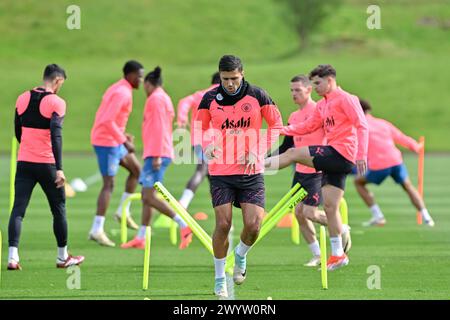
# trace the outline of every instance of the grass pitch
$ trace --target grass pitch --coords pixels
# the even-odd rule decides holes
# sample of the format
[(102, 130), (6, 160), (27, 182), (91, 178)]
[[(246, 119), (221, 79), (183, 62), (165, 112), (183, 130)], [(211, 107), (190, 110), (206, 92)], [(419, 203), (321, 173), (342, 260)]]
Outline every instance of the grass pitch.
[[(303, 238), (299, 247), (290, 241), (290, 230), (277, 228), (249, 252), (248, 261), (248, 277), (244, 285), (234, 288), (236, 299), (304, 299), (449, 299), (448, 285), (450, 278), (448, 249), (450, 245), (449, 186), (450, 173), (444, 170), (449, 162), (449, 157), (436, 155), (426, 157), (425, 172), (425, 199), (430, 212), (436, 221), (436, 228), (415, 225), (415, 210), (402, 190), (389, 180), (381, 187), (372, 187), (388, 222), (385, 227), (366, 229), (359, 225), (371, 216), (357, 195), (349, 178), (347, 184), (347, 198), (349, 205), (349, 217), (352, 230), (353, 247), (350, 253), (350, 263), (347, 267), (329, 274), (329, 290), (321, 290), (320, 271), (301, 266), (311, 256)], [(143, 251), (101, 247), (86, 238), (93, 218), (100, 183), (92, 185), (86, 193), (80, 193), (67, 201), (69, 229), (69, 250), (75, 254), (85, 255), (86, 259), (81, 268), (81, 290), (67, 290), (67, 282), (70, 276), (65, 270), (55, 269), (56, 245), (52, 230), (52, 218), (45, 198), (38, 186), (35, 190), (24, 221), (20, 249), (23, 272), (6, 272), (7, 253), (8, 197), (8, 158), (2, 156), (0, 170), (0, 226), (3, 236), (2, 280), (0, 290), (0, 299), (145, 299), (215, 299), (212, 294), (214, 273), (212, 257), (195, 237), (190, 247), (182, 252), (170, 244), (168, 229), (153, 229), (149, 291), (142, 291)], [(97, 171), (97, 165), (94, 156), (65, 155), (65, 171), (69, 180), (78, 177), (88, 177)], [(291, 183), (291, 170), (283, 170), (274, 176), (266, 176), (267, 208), (271, 207), (288, 189)], [(189, 210), (191, 214), (201, 211), (209, 213), (209, 220), (200, 223), (208, 233), (212, 233), (214, 222), (207, 181), (200, 188)], [(193, 169), (192, 165), (172, 166), (167, 171), (165, 185), (178, 198)], [(124, 171), (120, 171), (105, 226), (107, 232), (116, 243), (120, 242), (119, 224), (111, 218), (118, 204), (125, 177)], [(369, 266), (378, 266), (381, 272), (381, 289), (368, 289), (367, 282), (372, 273), (368, 273)], [(405, 159), (413, 181), (416, 181), (416, 157), (407, 155)], [(238, 241), (242, 223), (240, 213), (235, 209), (234, 218), (235, 227), (234, 244)], [(132, 214), (139, 222), (141, 205), (137, 203), (132, 205)]]

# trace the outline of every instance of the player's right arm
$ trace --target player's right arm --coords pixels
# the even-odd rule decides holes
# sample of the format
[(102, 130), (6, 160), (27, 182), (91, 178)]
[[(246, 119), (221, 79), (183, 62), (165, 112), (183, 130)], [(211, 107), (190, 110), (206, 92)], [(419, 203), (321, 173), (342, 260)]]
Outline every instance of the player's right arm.
[[(214, 97), (214, 93), (208, 92), (203, 97), (199, 107), (195, 121), (200, 122), (201, 136), (202, 148), (206, 156), (210, 159), (215, 158), (215, 151), (221, 149), (214, 145), (212, 138), (208, 138), (205, 133), (210, 129), (211, 116), (210, 109), (210, 105)], [(194, 130), (197, 130), (197, 126), (195, 126)]]
[(195, 102), (195, 99), (194, 94), (192, 94), (181, 99), (178, 104), (177, 109), (177, 123), (178, 127), (184, 127), (187, 125), (188, 121), (188, 114)]
[(21, 142), (22, 128), (22, 127), (19, 115), (17, 109), (15, 109), (15, 134), (16, 138), (19, 143)]

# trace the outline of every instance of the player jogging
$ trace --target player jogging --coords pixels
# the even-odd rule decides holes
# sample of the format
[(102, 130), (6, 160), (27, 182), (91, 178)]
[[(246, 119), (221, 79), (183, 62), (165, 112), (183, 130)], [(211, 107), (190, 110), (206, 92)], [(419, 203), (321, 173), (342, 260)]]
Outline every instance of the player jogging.
[[(240, 237), (240, 242), (235, 251), (235, 264), (233, 279), (236, 284), (241, 284), (245, 281), (247, 271), (246, 262), (246, 255), (258, 236), (264, 212), (265, 198), (264, 173), (264, 155), (271, 145), (279, 137), (279, 130), (282, 126), (282, 119), (277, 107), (265, 91), (248, 83), (244, 78), (243, 64), (238, 57), (231, 55), (225, 55), (220, 59), (219, 66), (221, 85), (205, 94), (200, 104), (197, 118), (202, 124), (202, 132), (205, 133), (210, 127), (210, 122), (214, 132), (211, 142), (204, 138), (202, 145), (208, 160), (208, 167), (210, 178), (210, 190), (216, 218), (216, 222), (213, 238), (214, 261), (215, 267), (215, 281), (214, 294), (221, 298), (228, 296), (225, 275), (225, 265), (228, 246), (228, 236), (232, 223), (232, 205), (242, 209), (244, 227)], [(263, 136), (260, 131), (263, 118), (268, 123), (268, 137)]]
[[(94, 125), (91, 132), (91, 142), (93, 146), (97, 157), (98, 163), (103, 179), (103, 185), (98, 197), (97, 206), (97, 211), (89, 235), (89, 239), (97, 242), (101, 245), (110, 247), (114, 247), (115, 243), (110, 240), (104, 231), (105, 216), (113, 190), (114, 184), (114, 178), (117, 173), (119, 165), (125, 168), (129, 173), (119, 207), (116, 212), (115, 219), (120, 222), (123, 201), (131, 194), (135, 192), (140, 172), (140, 165), (134, 153), (133, 137), (125, 132), (129, 116), (132, 110), (132, 89), (138, 89), (142, 80), (144, 71), (142, 66), (139, 62), (131, 60), (127, 62), (123, 68), (123, 78), (109, 87), (103, 96), (102, 101), (96, 115)], [(137, 224), (130, 218), (129, 206), (127, 209), (127, 226), (133, 229), (138, 229)]]
[(144, 112), (144, 118), (142, 128), (142, 136), (144, 147), (144, 166), (139, 181), (142, 186), (142, 222), (137, 235), (134, 239), (122, 245), (122, 248), (133, 248), (144, 249), (146, 228), (150, 223), (154, 208), (171, 218), (179, 225), (180, 229), (181, 240), (179, 248), (182, 249), (186, 248), (192, 240), (192, 231), (181, 217), (173, 211), (166, 201), (162, 200), (157, 196), (157, 192), (153, 186), (157, 182), (162, 182), (166, 170), (174, 157), (172, 130), (172, 124), (174, 116), (174, 109), (171, 99), (162, 87), (161, 67), (157, 67), (145, 77), (144, 83), (144, 87), (147, 97)]
[(48, 200), (53, 217), (53, 229), (57, 242), (57, 252), (56, 267), (63, 268), (81, 264), (84, 260), (84, 256), (72, 256), (68, 253), (67, 246), (68, 230), (67, 226), (65, 200), (66, 200), (64, 186), (66, 179), (64, 175), (62, 164), (62, 125), (66, 110), (66, 102), (57, 95), (66, 78), (66, 73), (61, 67), (55, 64), (51, 64), (45, 67), (43, 78), (43, 85), (21, 94), (16, 101), (15, 120), (15, 134), (20, 145), (18, 154), (17, 169), (15, 179), (15, 195), (13, 208), (10, 216), (8, 232), (9, 242), (8, 270), (20, 270), (18, 249), (21, 232), (22, 222), (35, 185), (39, 183)]
[(368, 161), (368, 171), (366, 175), (361, 177), (357, 177), (354, 181), (357, 191), (372, 213), (372, 218), (363, 224), (363, 226), (383, 226), (386, 222), (383, 214), (374, 197), (373, 193), (369, 192), (366, 185), (370, 183), (380, 185), (388, 176), (392, 177), (397, 184), (401, 185), (404, 190), (408, 195), (412, 203), (421, 214), (425, 223), (430, 227), (434, 226), (434, 222), (425, 206), (424, 202), (418, 192), (409, 179), (407, 170), (404, 164), (400, 150), (396, 148), (395, 143), (412, 150), (418, 154), (423, 146), (410, 137), (405, 135), (391, 123), (383, 119), (377, 118), (370, 114), (372, 109), (370, 103), (360, 98), (360, 103), (365, 114), (369, 128)]

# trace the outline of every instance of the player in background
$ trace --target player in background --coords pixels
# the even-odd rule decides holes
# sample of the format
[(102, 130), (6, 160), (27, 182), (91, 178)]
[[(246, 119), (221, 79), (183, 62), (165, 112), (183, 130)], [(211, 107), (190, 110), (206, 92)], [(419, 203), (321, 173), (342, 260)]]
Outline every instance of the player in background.
[(281, 133), (285, 135), (302, 135), (313, 132), (321, 127), (324, 127), (327, 145), (313, 145), (297, 148), (292, 148), (278, 156), (271, 157), (266, 159), (266, 168), (273, 169), (283, 168), (297, 162), (322, 172), (323, 176), (322, 183), (322, 192), (325, 212), (327, 217), (332, 252), (327, 262), (327, 268), (331, 271), (348, 264), (349, 260), (344, 251), (342, 238), (343, 230), (342, 222), (339, 210), (339, 206), (344, 195), (346, 178), (356, 164), (358, 176), (364, 175), (366, 171), (366, 166), (368, 135), (368, 126), (357, 97), (348, 93), (340, 88), (336, 82), (336, 70), (330, 65), (320, 65), (308, 74), (317, 94), (323, 97), (317, 104), (313, 116), (306, 121), (284, 127)]
[[(324, 211), (318, 208), (322, 203), (322, 173), (313, 168), (303, 165), (300, 163), (296, 163), (294, 176), (292, 186), (298, 183), (308, 192), (307, 197), (300, 203), (296, 206), (295, 213), (301, 232), (311, 251), (313, 256), (304, 266), (313, 267), (320, 265), (320, 247), (316, 237), (316, 233), (313, 221), (327, 227), (328, 221)], [(311, 99), (312, 84), (308, 77), (304, 75), (297, 75), (291, 79), (290, 88), (293, 101), (299, 108), (291, 114), (288, 120), (288, 125), (306, 121), (315, 113), (316, 103)], [(285, 136), (283, 142), (275, 154), (281, 154), (293, 147), (298, 148), (311, 145), (322, 145), (326, 144), (324, 128), (320, 127), (316, 130), (306, 135)], [(349, 252), (351, 245), (351, 240), (348, 226), (344, 224), (343, 227), (342, 239), (345, 253)]]
[[(213, 206), (216, 218), (216, 222), (213, 238), (213, 243), (215, 274), (214, 294), (220, 298), (228, 297), (225, 274), (225, 263), (229, 244), (228, 237), (232, 222), (232, 205), (242, 209), (244, 227), (241, 234), (239, 243), (234, 253), (235, 259), (235, 266), (233, 274), (233, 279), (236, 284), (243, 284), (247, 273), (246, 256), (258, 236), (264, 212), (265, 201), (264, 168), (264, 157), (271, 145), (278, 139), (279, 130), (282, 126), (282, 119), (277, 107), (265, 91), (248, 83), (244, 78), (244, 72), (242, 62), (238, 57), (231, 55), (224, 55), (219, 62), (219, 69), (221, 84), (205, 94), (200, 104), (196, 120), (201, 121), (202, 138), (207, 131), (214, 131), (211, 137), (203, 140), (202, 147), (208, 159), (208, 169), (210, 177), (210, 188)], [(261, 133), (261, 127), (263, 119), (268, 123), (268, 131), (267, 136)]]
[(190, 127), (191, 131), (191, 145), (198, 161), (195, 171), (186, 186), (179, 201), (182, 206), (187, 209), (191, 202), (197, 189), (204, 179), (208, 174), (208, 169), (202, 149), (201, 145), (201, 141), (195, 141), (194, 128), (199, 105), (204, 94), (209, 91), (218, 86), (220, 82), (220, 77), (218, 72), (216, 72), (212, 75), (211, 86), (206, 89), (201, 90), (183, 98), (179, 101), (177, 111), (177, 125), (181, 128), (186, 128), (188, 121), (188, 114), (190, 110), (192, 111), (191, 116), (191, 123)]
[(379, 185), (389, 176), (404, 189), (414, 206), (421, 214), (426, 225), (431, 227), (434, 226), (434, 222), (425, 206), (424, 202), (418, 192), (409, 179), (407, 169), (403, 162), (401, 151), (395, 146), (398, 144), (418, 154), (423, 146), (410, 137), (403, 133), (391, 123), (383, 119), (377, 118), (371, 115), (371, 105), (366, 101), (360, 98), (360, 103), (365, 114), (369, 128), (368, 161), (368, 171), (366, 175), (358, 177), (354, 180), (355, 186), (359, 194), (372, 213), (372, 218), (363, 224), (363, 226), (383, 226), (386, 222), (384, 215), (375, 200), (374, 194), (367, 189), (367, 184), (373, 183)]
[[(103, 96), (100, 106), (96, 114), (94, 125), (91, 131), (91, 141), (97, 157), (99, 168), (103, 178), (103, 185), (97, 200), (97, 211), (88, 237), (103, 246), (114, 247), (115, 243), (110, 240), (104, 231), (105, 216), (107, 211), (114, 186), (114, 179), (120, 165), (129, 172), (125, 187), (125, 191), (122, 195), (119, 207), (114, 218), (120, 222), (123, 201), (131, 194), (135, 192), (140, 172), (140, 164), (135, 154), (135, 149), (132, 135), (125, 133), (126, 126), (132, 109), (132, 89), (138, 89), (143, 78), (144, 71), (143, 67), (139, 62), (133, 60), (126, 62), (123, 68), (123, 78), (109, 87)], [(127, 209), (127, 227), (138, 230), (138, 225), (131, 219), (128, 205)]]
[(160, 67), (157, 67), (145, 77), (144, 83), (144, 87), (147, 97), (144, 112), (144, 118), (142, 128), (142, 136), (144, 147), (144, 164), (139, 181), (142, 186), (142, 222), (136, 237), (130, 241), (122, 245), (122, 248), (132, 248), (145, 249), (145, 241), (146, 227), (150, 224), (153, 214), (154, 208), (174, 220), (180, 226), (180, 234), (181, 240), (179, 248), (182, 249), (186, 248), (192, 240), (192, 231), (183, 219), (171, 209), (167, 202), (159, 198), (157, 192), (153, 186), (157, 182), (163, 182), (163, 178), (166, 170), (174, 157), (172, 129), (172, 124), (174, 117), (174, 108), (170, 97), (164, 90), (162, 86), (163, 81)]
[(68, 232), (65, 203), (66, 199), (64, 185), (66, 181), (62, 164), (62, 125), (66, 110), (66, 102), (57, 95), (66, 78), (66, 73), (61, 67), (55, 64), (49, 64), (44, 70), (42, 86), (26, 91), (19, 96), (16, 102), (15, 119), (15, 135), (20, 144), (19, 148), (16, 174), (15, 179), (15, 198), (9, 222), (8, 232), (9, 240), (8, 270), (21, 270), (18, 248), (21, 234), (22, 224), (34, 187), (39, 183), (48, 200), (53, 217), (53, 229), (57, 242), (57, 251), (56, 268), (64, 268), (84, 262), (84, 256), (72, 256), (68, 253), (67, 244)]

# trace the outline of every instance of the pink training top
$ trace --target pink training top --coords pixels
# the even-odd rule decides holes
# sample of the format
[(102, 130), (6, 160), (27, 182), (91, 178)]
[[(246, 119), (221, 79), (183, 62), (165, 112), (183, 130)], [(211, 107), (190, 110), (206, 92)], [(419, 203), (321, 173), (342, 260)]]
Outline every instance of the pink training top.
[(358, 97), (350, 94), (338, 87), (337, 89), (329, 93), (317, 103), (316, 109), (310, 120), (285, 127), (282, 129), (281, 134), (288, 135), (303, 135), (314, 131), (324, 126), (327, 144), (333, 147), (344, 157), (353, 163), (357, 160), (367, 160), (368, 130), (367, 121), (360, 105)]
[(91, 144), (97, 146), (101, 146), (114, 147), (124, 143), (126, 141), (126, 137), (124, 133), (129, 116), (132, 110), (132, 86), (126, 79), (122, 79), (109, 87), (103, 96), (100, 106), (96, 114), (94, 125), (91, 131)]
[(384, 119), (376, 118), (367, 113), (366, 117), (369, 128), (368, 168), (371, 170), (382, 170), (393, 166), (400, 165), (403, 161), (401, 152), (394, 144), (398, 144), (407, 148), (417, 153), (420, 151), (420, 145), (412, 138), (404, 134), (392, 124)]
[[(42, 129), (22, 127), (22, 131), (21, 140), (18, 153), (18, 161), (23, 161), (37, 163), (55, 164), (55, 160), (52, 149), (51, 134), (49, 129)], [(53, 113), (56, 112), (61, 117), (65, 116), (66, 108), (66, 102), (55, 94), (51, 94), (44, 97), (41, 101), (39, 109), (41, 115), (46, 118), (51, 119)], [(19, 96), (16, 102), (16, 108), (19, 115), (22, 115), (27, 109), (30, 99), (30, 91), (26, 91)]]
[[(316, 145), (322, 145), (326, 144), (325, 133), (322, 126), (320, 128), (308, 134), (302, 135), (295, 135), (293, 138), (294, 142), (294, 146), (297, 148), (305, 146)], [(311, 118), (315, 111), (316, 107), (316, 103), (310, 99), (304, 108), (300, 109), (296, 111), (291, 114), (288, 120), (288, 124), (294, 124), (304, 122)], [(300, 173), (316, 173), (317, 171), (313, 168), (297, 163), (296, 166), (296, 171)]]
[(143, 158), (152, 157), (167, 157), (173, 159), (174, 157), (174, 153), (172, 139), (172, 125), (175, 113), (171, 99), (165, 91), (160, 86), (154, 90), (154, 92), (147, 98), (144, 113), (144, 118), (142, 126), (142, 135), (144, 146)]
[(194, 122), (197, 116), (198, 108), (203, 97), (205, 93), (218, 86), (218, 84), (212, 84), (208, 89), (200, 90), (192, 94), (181, 99), (178, 104), (177, 111), (177, 122), (178, 126), (182, 126), (183, 124), (187, 123), (189, 110), (192, 109), (191, 120), (190, 124), (191, 130), (191, 145), (201, 145), (201, 141), (194, 141)]
[[(208, 162), (209, 174), (214, 176), (221, 175), (237, 175), (248, 174), (248, 169), (246, 173), (245, 159), (251, 153), (257, 157), (255, 169), (251, 174), (258, 174), (264, 172), (264, 156), (271, 146), (279, 138), (279, 131), (282, 127), (282, 118), (276, 105), (264, 90), (253, 86), (244, 81), (240, 93), (234, 96), (228, 95), (220, 86), (207, 92), (203, 98), (198, 110), (197, 121), (201, 121), (201, 130), (203, 134), (202, 146), (204, 150), (211, 143), (222, 150), (218, 155), (218, 159), (213, 159)], [(265, 119), (268, 125), (267, 134), (261, 134), (262, 120)], [(214, 132), (205, 139), (205, 131), (212, 131)]]

